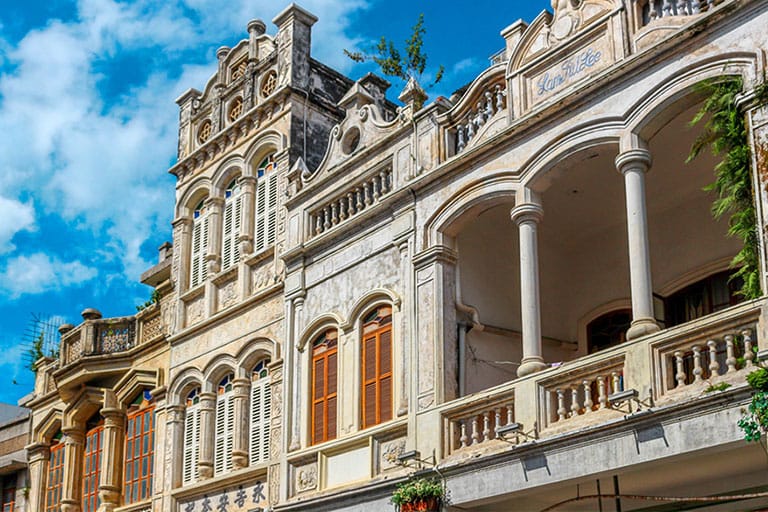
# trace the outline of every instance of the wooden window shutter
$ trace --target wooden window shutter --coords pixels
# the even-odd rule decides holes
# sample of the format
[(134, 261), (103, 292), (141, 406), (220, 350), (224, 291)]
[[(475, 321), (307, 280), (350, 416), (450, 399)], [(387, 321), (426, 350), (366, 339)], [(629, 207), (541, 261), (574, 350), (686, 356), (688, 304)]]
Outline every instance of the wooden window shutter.
[(186, 411), (184, 435), (183, 466), (183, 484), (194, 482), (197, 478), (199, 453), (200, 431), (200, 419), (199, 408), (196, 406), (189, 406)]
[(393, 418), (392, 410), (393, 392), (391, 308), (387, 307), (382, 307), (372, 313), (373, 318), (367, 321), (363, 327), (361, 374), (361, 392), (362, 402), (361, 411), (362, 427), (366, 428), (389, 420)]
[(269, 379), (263, 378), (252, 383), (251, 393), (250, 436), (250, 464), (254, 464), (267, 461), (269, 457), (269, 436), (270, 432), (269, 428), (271, 405), (271, 390), (269, 384)]
[(334, 332), (333, 337), (329, 337), (322, 343), (314, 347), (312, 363), (312, 403), (311, 420), (312, 442), (314, 444), (333, 439), (337, 436), (337, 409), (338, 357)]
[(232, 467), (232, 456), (234, 425), (234, 398), (232, 390), (218, 396), (216, 403), (215, 426), (214, 474), (219, 475), (231, 471)]

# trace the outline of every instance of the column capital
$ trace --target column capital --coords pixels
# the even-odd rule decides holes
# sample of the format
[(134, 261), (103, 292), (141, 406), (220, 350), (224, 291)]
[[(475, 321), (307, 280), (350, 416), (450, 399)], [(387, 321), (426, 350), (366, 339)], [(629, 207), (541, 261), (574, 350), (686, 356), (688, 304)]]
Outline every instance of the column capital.
[(210, 196), (212, 197), (207, 198), (204, 203), (206, 207), (211, 208), (215, 207), (219, 208), (223, 207), (225, 203), (225, 198)]
[(251, 385), (251, 380), (247, 378), (235, 378), (232, 383), (235, 395), (248, 396)]
[(47, 460), (50, 454), (50, 445), (46, 443), (38, 442), (26, 446), (25, 449), (27, 452), (28, 461), (32, 463), (39, 460)]
[(237, 180), (237, 183), (242, 186), (249, 185), (255, 185), (257, 181), (257, 177), (250, 175), (242, 175), (244, 176), (240, 176)]
[(206, 391), (208, 392), (203, 392), (199, 394), (200, 400), (200, 409), (208, 409), (213, 410), (215, 407), (215, 403), (217, 396), (215, 392)]
[(193, 224), (193, 218), (189, 216), (184, 216), (174, 219), (171, 223), (173, 228), (182, 227), (191, 227)]
[(521, 203), (512, 208), (510, 212), (511, 220), (518, 225), (525, 222), (532, 222), (537, 223), (542, 220), (544, 213), (543, 208), (539, 205), (535, 203)]
[(639, 170), (643, 172), (647, 172), (651, 165), (652, 159), (650, 152), (646, 149), (636, 148), (620, 153), (615, 160), (615, 164), (618, 171), (623, 174), (631, 170)]

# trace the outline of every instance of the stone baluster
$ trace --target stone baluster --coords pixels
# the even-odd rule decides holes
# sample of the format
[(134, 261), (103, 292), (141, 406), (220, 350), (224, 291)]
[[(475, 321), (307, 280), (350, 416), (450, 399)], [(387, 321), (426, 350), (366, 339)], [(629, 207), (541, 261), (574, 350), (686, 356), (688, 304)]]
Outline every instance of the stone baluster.
[(719, 365), (717, 361), (717, 342), (711, 339), (707, 341), (707, 345), (709, 349), (709, 366), (708, 366), (710, 378), (719, 375)]
[(355, 188), (356, 200), (356, 210), (358, 213), (362, 211), (365, 207), (365, 205), (363, 197), (363, 191), (360, 186)]
[(727, 367), (728, 365), (727, 373), (731, 373), (736, 371), (736, 360), (734, 346), (734, 336), (729, 334), (724, 337), (726, 344), (727, 357), (726, 361)]
[(702, 380), (702, 375), (703, 371), (702, 369), (701, 352), (701, 348), (697, 344), (692, 347), (693, 352), (694, 368), (693, 372), (694, 376), (694, 383), (700, 383)]
[(701, 12), (701, 1), (703, 0), (691, 0), (691, 12), (693, 15), (700, 14)]
[(663, 0), (662, 13), (662, 17), (667, 17), (672, 15), (672, 0)]
[(370, 182), (366, 182), (362, 185), (364, 186), (364, 190), (365, 202), (366, 206), (370, 206), (373, 204), (373, 200), (372, 187)]
[(743, 337), (745, 354), (744, 353), (745, 364), (745, 368), (752, 368), (754, 364), (755, 355), (753, 351), (751, 333), (751, 329), (746, 329), (741, 332)]
[(506, 406), (507, 416), (505, 425), (509, 425), (513, 423), (514, 406), (515, 405), (510, 403)]
[(584, 405), (585, 413), (589, 413), (592, 412), (592, 408), (594, 404), (592, 398), (591, 382), (585, 379), (582, 384), (584, 392)]
[(708, 10), (710, 10), (714, 7), (715, 1), (716, 0), (707, 0), (707, 4)]
[(650, 20), (654, 20), (658, 19), (659, 15), (658, 16), (657, 4), (658, 0), (649, 0), (649, 6)]
[(346, 208), (346, 197), (342, 197), (342, 198), (338, 200), (339, 217), (340, 221), (344, 221), (347, 217)]
[(578, 388), (575, 384), (571, 388), (571, 405), (570, 409), (571, 409), (570, 417), (575, 417), (579, 415), (580, 408), (579, 404), (578, 395)]
[(684, 371), (683, 362), (683, 353), (680, 351), (675, 351), (674, 355), (676, 363), (676, 373), (675, 377), (677, 382), (677, 387), (683, 387), (686, 383), (686, 375)]
[(490, 426), (491, 412), (483, 413), (483, 441), (487, 441), (491, 439), (490, 436), (491, 431)]
[(495, 415), (495, 426), (494, 428), (495, 438), (498, 439), (502, 436), (499, 435), (499, 430), (502, 426), (501, 419), (502, 407), (498, 407), (494, 409)]
[(466, 427), (467, 420), (461, 420), (460, 423), (460, 437), (459, 439), (461, 448), (467, 447), (468, 443), (467, 426)]
[(331, 224), (334, 226), (338, 224), (339, 220), (337, 208), (337, 204), (333, 201), (330, 206), (331, 212)]
[(460, 123), (457, 128), (457, 141), (456, 152), (458, 153), (462, 151), (466, 147), (465, 132), (464, 126)]
[(480, 433), (478, 417), (476, 416), (471, 419), (472, 431), (471, 435), (472, 441), (472, 445), (477, 445), (480, 441)]
[(356, 213), (355, 196), (353, 192), (354, 191), (351, 191), (347, 193), (349, 216), (351, 217)]
[(611, 374), (612, 380), (613, 390), (612, 388), (612, 393), (616, 393), (622, 391), (621, 378), (621, 374), (618, 372), (612, 372)]
[(566, 413), (567, 411), (565, 407), (565, 392), (561, 389), (556, 389), (558, 409), (557, 410), (558, 417), (558, 421), (562, 421), (566, 419)]
[(322, 223), (322, 219), (320, 214), (317, 214), (313, 217), (315, 217), (315, 224), (316, 222), (315, 229), (315, 233), (318, 234), (322, 233), (323, 229)]
[(326, 207), (322, 209), (323, 214), (323, 225), (324, 231), (329, 229), (331, 226), (329, 211), (328, 207)]
[(605, 409), (607, 406), (607, 396), (605, 379), (602, 375), (597, 378), (598, 390), (598, 395), (599, 409)]
[(475, 134), (475, 125), (472, 119), (472, 115), (470, 112), (467, 125), (467, 142), (471, 141)]
[(494, 109), (493, 96), (490, 91), (485, 91), (485, 104), (486, 102), (485, 110), (487, 118), (490, 119), (494, 114)]
[(378, 202), (381, 196), (381, 186), (380, 181), (378, 178), (378, 176), (374, 176), (372, 179), (373, 195), (374, 201)]
[(496, 104), (496, 108), (497, 112), (504, 110), (504, 94), (505, 94), (500, 85), (496, 85), (495, 88)]

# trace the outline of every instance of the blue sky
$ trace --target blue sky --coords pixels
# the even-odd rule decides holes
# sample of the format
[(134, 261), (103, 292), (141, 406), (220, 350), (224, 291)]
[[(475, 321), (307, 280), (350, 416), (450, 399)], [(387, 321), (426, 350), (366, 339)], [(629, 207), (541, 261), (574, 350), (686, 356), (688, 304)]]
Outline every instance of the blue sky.
[[(106, 316), (131, 315), (152, 291), (137, 281), (140, 273), (155, 263), (159, 244), (169, 239), (175, 180), (166, 171), (175, 161), (178, 110), (173, 100), (188, 87), (202, 88), (215, 69), (215, 50), (222, 45), (233, 46), (246, 35), (247, 21), (261, 17), (275, 34), (271, 20), (287, 3), (270, 0), (180, 0), (127, 2), (112, 0), (0, 0), (0, 279), (0, 401), (13, 403), (32, 390), (33, 374), (24, 367), (22, 336), (33, 313), (78, 324), (82, 309), (95, 306)], [(342, 54), (342, 48), (363, 49), (383, 35), (402, 43), (420, 13), (426, 14), (426, 48), (433, 72), (439, 63), (446, 67), (445, 79), (430, 91), (431, 98), (449, 93), (469, 81), (488, 65), (488, 57), (505, 45), (498, 32), (519, 18), (530, 22), (550, 4), (549, 0), (448, 2), (432, 0), (307, 0), (298, 3), (320, 18), (313, 30), (313, 56), (357, 79), (373, 67), (354, 64)]]

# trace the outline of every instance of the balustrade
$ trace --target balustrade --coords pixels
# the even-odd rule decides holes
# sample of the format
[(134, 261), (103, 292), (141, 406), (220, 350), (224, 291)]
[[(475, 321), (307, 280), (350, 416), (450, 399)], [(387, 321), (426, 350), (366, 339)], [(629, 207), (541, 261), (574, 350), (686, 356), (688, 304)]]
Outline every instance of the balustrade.
[(663, 391), (667, 392), (683, 390), (692, 386), (708, 383), (725, 378), (741, 370), (749, 370), (755, 366), (755, 352), (756, 342), (754, 325), (744, 328), (734, 328), (723, 333), (707, 336), (688, 343), (676, 346), (673, 350), (665, 351), (661, 360), (661, 370), (664, 381)]
[(486, 123), (499, 112), (505, 111), (506, 107), (506, 92), (501, 85), (496, 85), (490, 89), (485, 91), (481, 97), (477, 102), (474, 109), (470, 109), (457, 125), (455, 130), (456, 136), (456, 153), (463, 151)]
[(393, 173), (389, 167), (371, 176), (363, 182), (351, 187), (319, 209), (310, 214), (311, 237), (317, 236), (330, 229), (370, 208), (391, 192), (393, 188)]
[(697, 15), (711, 9), (723, 0), (648, 0), (643, 7), (643, 24), (646, 25), (651, 22), (662, 18)]
[(611, 360), (608, 364), (602, 362), (574, 370), (569, 371), (566, 378), (546, 381), (541, 384), (545, 394), (544, 425), (552, 425), (577, 417), (612, 408), (608, 399), (610, 395), (624, 390), (623, 359)]

